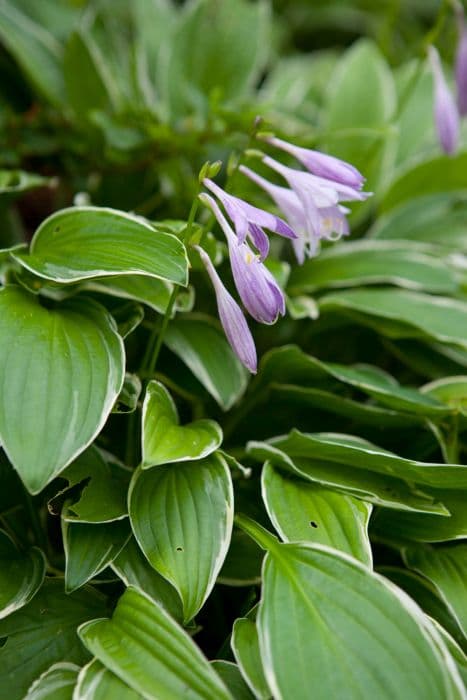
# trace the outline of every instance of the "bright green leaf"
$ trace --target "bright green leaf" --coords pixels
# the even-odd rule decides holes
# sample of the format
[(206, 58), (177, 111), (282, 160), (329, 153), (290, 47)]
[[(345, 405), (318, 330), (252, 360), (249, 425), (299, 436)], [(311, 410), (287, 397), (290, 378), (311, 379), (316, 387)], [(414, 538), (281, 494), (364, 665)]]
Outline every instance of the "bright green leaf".
[(234, 622), (231, 642), (231, 646), (236, 660), (245, 679), (255, 696), (260, 700), (268, 700), (271, 696), (264, 674), (262, 665), (257, 628), (254, 622), (246, 618), (239, 618)]
[(9, 286), (0, 291), (0, 384), (4, 387), (0, 402), (0, 436), (6, 453), (31, 493), (37, 493), (62, 470), (91, 442), (101, 429), (122, 387), (124, 375), (124, 352), (122, 340), (117, 334), (113, 320), (103, 308), (91, 300), (73, 299), (51, 310), (41, 305), (38, 299), (17, 287)]
[(73, 697), (73, 700), (114, 700), (142, 700), (144, 696), (135, 691), (110, 670), (103, 665), (97, 659), (93, 659), (90, 663), (83, 667), (79, 674), (78, 679)]
[(61, 662), (53, 665), (36, 680), (30, 687), (24, 700), (72, 700), (73, 692), (79, 671), (79, 667), (74, 664), (65, 662)]

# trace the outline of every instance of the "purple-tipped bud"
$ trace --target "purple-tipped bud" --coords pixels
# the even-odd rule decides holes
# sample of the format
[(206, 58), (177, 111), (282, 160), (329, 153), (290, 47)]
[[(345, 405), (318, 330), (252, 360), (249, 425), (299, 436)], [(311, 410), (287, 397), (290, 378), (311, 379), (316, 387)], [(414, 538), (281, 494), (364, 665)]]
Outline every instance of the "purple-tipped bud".
[(207, 253), (200, 246), (195, 246), (208, 273), (215, 291), (218, 311), (220, 320), (227, 338), (233, 350), (244, 366), (252, 373), (256, 373), (257, 369), (257, 356), (254, 341), (243, 313), (237, 303), (227, 290), (223, 284)]
[(438, 52), (434, 46), (429, 46), (429, 58), (434, 80), (434, 118), (440, 144), (445, 153), (450, 155), (455, 153), (457, 149), (459, 140), (459, 114), (453, 97), (444, 76)]
[(266, 235), (262, 229), (266, 228), (282, 236), (290, 238), (297, 238), (296, 234), (288, 224), (280, 218), (270, 213), (251, 205), (243, 200), (227, 193), (211, 180), (206, 178), (203, 183), (221, 202), (234, 225), (239, 243), (243, 243), (248, 235), (260, 253), (263, 260), (269, 249), (269, 243)]
[(236, 236), (213, 198), (206, 194), (202, 194), (199, 198), (211, 209), (224, 232), (228, 245), (232, 272), (236, 288), (245, 307), (251, 316), (260, 323), (271, 324), (275, 322), (279, 315), (285, 315), (285, 301), (283, 293), (272, 275), (257, 256), (253, 252), (246, 243), (239, 243)]
[(467, 26), (465, 20), (464, 12), (460, 3), (456, 10), (458, 19), (459, 35), (459, 40), (456, 54), (455, 71), (457, 94), (457, 103), (459, 112), (461, 116), (467, 115)]
[(268, 137), (264, 139), (270, 144), (291, 154), (300, 162), (312, 173), (317, 176), (357, 189), (361, 189), (365, 181), (363, 175), (352, 165), (335, 157), (322, 153), (318, 151), (296, 146), (275, 137)]

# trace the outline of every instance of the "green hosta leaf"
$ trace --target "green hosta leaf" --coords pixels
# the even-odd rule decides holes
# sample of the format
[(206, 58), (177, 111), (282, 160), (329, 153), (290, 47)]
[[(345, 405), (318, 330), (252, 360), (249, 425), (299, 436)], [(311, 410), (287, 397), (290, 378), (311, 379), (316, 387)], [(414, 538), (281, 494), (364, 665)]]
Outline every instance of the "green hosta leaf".
[[(424, 513), (431, 513), (447, 517), (448, 511), (429, 490), (425, 492), (405, 480), (405, 476), (399, 477), (392, 473), (392, 463), (386, 463), (386, 473), (380, 473), (369, 468), (366, 457), (372, 453), (374, 448), (368, 448), (369, 442), (361, 441), (363, 452), (359, 453), (360, 458), (352, 461), (359, 463), (359, 468), (350, 469), (348, 461), (353, 451), (347, 452), (342, 444), (341, 461), (325, 459), (320, 449), (315, 453), (313, 449), (314, 442), (309, 441), (309, 452), (315, 457), (307, 457), (287, 454), (285, 446), (287, 438), (276, 438), (268, 443), (252, 442), (248, 444), (248, 452), (254, 458), (260, 461), (269, 461), (274, 465), (294, 475), (385, 507)], [(359, 440), (351, 436), (345, 436), (350, 441), (354, 440), (353, 446), (358, 448)], [(405, 460), (399, 463), (400, 471), (404, 474)], [(372, 460), (374, 464), (379, 459), (373, 456)], [(385, 462), (385, 456), (380, 463), (380, 468)], [(332, 436), (327, 435), (327, 439), (332, 440)], [(366, 444), (368, 452), (364, 452)], [(353, 467), (358, 465), (351, 463)]]
[(41, 550), (35, 547), (31, 548), (27, 553), (20, 552), (6, 532), (0, 529), (0, 620), (26, 604), (36, 593), (42, 584), (45, 573), (45, 560)]
[(131, 537), (119, 554), (111, 563), (111, 567), (124, 582), (126, 586), (137, 588), (163, 607), (177, 622), (182, 622), (183, 618), (182, 604), (179, 596), (174, 587), (151, 566), (143, 555), (135, 539)]
[[(450, 675), (439, 650), (430, 640), (423, 628), (424, 616), (407, 596), (354, 559), (322, 545), (300, 544), (280, 544), (251, 521), (241, 518), (241, 524), (255, 537), (264, 541), (268, 551), (263, 572), (263, 592), (257, 620), (261, 653), (267, 679), (275, 698), (308, 698), (312, 686), (315, 699), (376, 697), (391, 699), (401, 697), (424, 700), (428, 697), (448, 697), (454, 680)], [(462, 697), (459, 689), (456, 697)]]
[(134, 412), (137, 408), (139, 399), (142, 389), (142, 385), (138, 375), (134, 374), (126, 373), (122, 389), (113, 408), (112, 413), (125, 414)]
[(247, 384), (247, 373), (233, 352), (224, 335), (210, 317), (197, 315), (177, 320), (170, 324), (167, 330), (164, 342), (189, 368), (195, 376), (223, 409), (227, 410), (242, 396)]
[(19, 170), (0, 170), (0, 201), (7, 201), (28, 191), (39, 187), (43, 187), (51, 184), (51, 179), (40, 175)]
[(124, 375), (124, 349), (113, 320), (103, 307), (90, 300), (73, 299), (54, 309), (48, 309), (41, 305), (38, 298), (12, 285), (0, 291), (0, 384), (4, 387), (0, 402), (0, 438), (6, 453), (31, 493), (37, 493), (75, 458), (99, 433), (122, 387)]
[(63, 521), (62, 533), (66, 558), (65, 581), (65, 588), (68, 593), (77, 589), (101, 572), (109, 565), (122, 549), (130, 537), (130, 529), (127, 520), (117, 520), (117, 521), (98, 524), (83, 524)]
[(0, 36), (3, 42), (36, 90), (44, 96), (55, 105), (62, 105), (64, 100), (64, 89), (63, 78), (61, 69), (62, 47), (52, 34), (44, 27), (31, 20), (28, 16), (15, 7), (15, 3), (9, 0), (5, 0), (0, 6)]
[(14, 254), (15, 260), (38, 276), (57, 282), (69, 283), (112, 275), (140, 275), (164, 279), (182, 285), (187, 285), (187, 258), (184, 246), (175, 236), (157, 230), (141, 218), (113, 209), (86, 206), (64, 209), (47, 218), (37, 230), (32, 241), (29, 254)]
[(434, 497), (442, 503), (449, 512), (449, 517), (441, 517), (425, 513), (393, 512), (389, 510), (379, 511), (373, 522), (373, 531), (382, 537), (398, 540), (412, 540), (424, 542), (440, 542), (467, 538), (467, 511), (465, 507), (466, 497), (466, 491), (458, 490), (444, 490), (440, 489), (432, 492)]
[(231, 662), (223, 660), (215, 660), (211, 662), (211, 664), (227, 687), (235, 700), (254, 700), (254, 696), (245, 682), (237, 665)]
[(79, 633), (86, 646), (102, 663), (132, 688), (147, 698), (159, 697), (168, 700), (178, 700), (182, 697), (192, 700), (231, 700), (230, 694), (193, 641), (162, 608), (138, 591), (129, 587), (119, 600), (111, 620), (96, 620), (80, 627)]
[(467, 376), (451, 376), (436, 380), (422, 387), (421, 390), (424, 394), (431, 396), (444, 403), (457, 412), (461, 413), (467, 417)]
[(234, 528), (228, 552), (221, 570), (219, 574), (218, 581), (226, 585), (235, 586), (244, 586), (259, 585), (261, 582), (261, 570), (264, 557), (264, 553), (253, 540), (249, 537), (241, 530)]
[(262, 665), (257, 628), (255, 623), (249, 619), (245, 618), (239, 618), (234, 623), (231, 641), (231, 647), (242, 674), (255, 696), (260, 700), (269, 700), (271, 696), (264, 674)]
[(418, 196), (444, 192), (466, 190), (465, 173), (467, 165), (467, 153), (463, 152), (453, 157), (444, 155), (423, 162), (411, 168), (407, 168), (391, 186), (384, 198), (381, 207), (383, 212), (389, 210)]
[(217, 423), (211, 420), (204, 419), (196, 421), (185, 426), (178, 426), (179, 419), (175, 403), (166, 389), (160, 382), (151, 381), (148, 385), (143, 406), (142, 452), (143, 456), (142, 469), (173, 462), (200, 459), (207, 456), (216, 450), (222, 444), (222, 432)]
[(291, 297), (287, 295), (286, 300), (287, 311), (293, 320), (311, 319), (316, 320), (319, 316), (319, 308), (317, 302), (309, 296), (300, 295)]
[(85, 118), (91, 110), (110, 111), (115, 100), (115, 87), (112, 82), (112, 78), (108, 73), (98, 50), (89, 33), (83, 33), (75, 30), (68, 39), (63, 58), (63, 70), (68, 100), (77, 117)]
[[(83, 282), (83, 288), (117, 297), (130, 299), (143, 303), (161, 314), (165, 313), (174, 286), (165, 280), (139, 275), (128, 274), (120, 277), (114, 276), (97, 278)], [(178, 293), (174, 311), (190, 312), (194, 303), (194, 287), (189, 288)]]
[(406, 241), (402, 242), (364, 240), (342, 244), (321, 253), (319, 257), (307, 260), (304, 264), (293, 269), (287, 289), (293, 293), (310, 293), (318, 289), (348, 287), (376, 284), (390, 284), (416, 290), (449, 294), (455, 292), (458, 287), (453, 271), (443, 262), (433, 255), (428, 255), (423, 246)]
[(436, 620), (430, 620), (431, 624), (435, 627), (436, 632), (440, 635), (451, 657), (455, 663), (460, 676), (465, 686), (467, 686), (467, 656), (464, 651), (460, 646)]
[[(176, 31), (168, 37), (168, 44), (165, 48), (168, 56), (163, 65), (159, 60), (159, 75), (162, 94), (168, 103), (170, 111), (177, 116), (186, 111), (204, 111), (213, 92), (219, 94), (224, 102), (243, 96), (260, 75), (267, 57), (269, 26), (268, 5), (263, 2), (253, 4), (240, 0), (234, 3), (213, 3), (208, 0), (200, 0), (189, 4), (181, 15)], [(200, 35), (204, 37), (203, 43), (198, 42)]]
[(203, 605), (211, 590), (227, 553), (231, 536), (233, 512), (233, 493), (230, 472), (223, 459), (217, 455), (212, 455), (207, 458), (186, 464), (180, 463), (152, 470), (135, 472), (129, 494), (129, 507), (132, 527), (138, 543), (152, 566), (175, 586), (183, 602), (185, 622), (191, 620)]
[(36, 680), (30, 687), (24, 700), (72, 700), (73, 691), (78, 675), (79, 667), (72, 663), (62, 662), (53, 665)]
[(457, 252), (467, 252), (467, 237), (464, 233), (467, 219), (467, 206), (466, 193), (461, 191), (423, 196), (419, 196), (404, 202), (389, 210), (385, 215), (378, 217), (369, 234), (374, 238), (390, 240), (399, 239), (436, 244), (438, 249)]
[(82, 523), (102, 523), (121, 519), (127, 516), (126, 494), (131, 473), (114, 464), (107, 462), (102, 452), (93, 445), (83, 452), (60, 476), (68, 481), (68, 487), (61, 492), (50, 502), (49, 506), (54, 513), (60, 512), (60, 506), (65, 500), (70, 499), (71, 493), (75, 493), (75, 486), (82, 484), (83, 488), (74, 502), (68, 501), (62, 511), (62, 517), (69, 522), (78, 521)]
[(283, 540), (287, 542), (295, 542), (300, 541), (324, 544), (349, 554), (371, 568), (372, 564), (372, 556), (368, 533), (368, 523), (372, 508), (370, 504), (322, 487), (318, 484), (290, 478), (284, 475), (270, 464), (266, 462), (262, 475), (262, 492), (265, 505), (271, 521)]
[[(370, 365), (344, 365), (336, 363), (325, 363), (312, 356), (306, 354), (297, 346), (284, 346), (273, 350), (264, 355), (258, 380), (260, 385), (272, 382), (276, 384), (283, 383), (300, 385), (294, 388), (288, 387), (282, 391), (295, 391), (298, 395), (303, 389), (304, 385), (311, 385), (306, 394), (307, 399), (312, 403), (314, 391), (318, 391), (317, 384), (326, 380), (323, 389), (328, 388), (329, 379), (335, 379), (344, 384), (363, 392), (389, 408), (406, 413), (417, 415), (443, 418), (452, 411), (435, 397), (428, 396), (413, 388), (401, 386), (394, 377), (378, 368)], [(408, 416), (387, 415), (383, 413), (378, 417), (378, 407), (362, 404), (355, 406), (353, 402), (339, 395), (334, 395), (334, 402), (331, 396), (322, 397), (335, 412), (351, 416), (353, 411), (365, 412), (370, 420), (372, 412), (376, 410), (376, 418), (380, 417), (383, 422), (391, 422), (392, 417), (398, 425), (401, 420), (410, 421)], [(340, 409), (337, 402), (342, 402)]]
[(112, 309), (112, 314), (116, 322), (119, 334), (125, 339), (140, 325), (144, 318), (144, 310), (141, 305), (133, 302), (128, 302)]
[(450, 298), (423, 294), (403, 290), (385, 289), (371, 290), (360, 289), (330, 294), (321, 299), (320, 306), (322, 312), (331, 310), (341, 312), (371, 325), (373, 320), (383, 319), (386, 323), (377, 328), (391, 337), (425, 337), (444, 343), (450, 343), (467, 349), (465, 330), (467, 326), (467, 303)]
[(458, 623), (467, 638), (467, 544), (460, 543), (435, 547), (426, 546), (410, 547), (403, 552), (404, 559), (408, 567), (417, 571), (428, 578), (432, 582), (440, 596)]
[(144, 696), (134, 690), (102, 664), (97, 659), (93, 659), (90, 663), (83, 667), (79, 674), (78, 679), (72, 700), (111, 700), (114, 698), (120, 700), (142, 700)]
[(57, 579), (46, 581), (34, 598), (24, 608), (15, 612), (0, 622), (0, 638), (8, 637), (7, 641), (0, 649), (0, 667), (2, 671), (2, 693), (11, 700), (22, 700), (27, 689), (36, 678), (53, 664), (64, 660), (78, 664), (85, 662), (88, 656), (77, 635), (76, 627), (83, 622), (106, 614), (104, 599), (91, 589), (83, 589), (70, 595), (65, 594), (63, 590), (63, 581)]

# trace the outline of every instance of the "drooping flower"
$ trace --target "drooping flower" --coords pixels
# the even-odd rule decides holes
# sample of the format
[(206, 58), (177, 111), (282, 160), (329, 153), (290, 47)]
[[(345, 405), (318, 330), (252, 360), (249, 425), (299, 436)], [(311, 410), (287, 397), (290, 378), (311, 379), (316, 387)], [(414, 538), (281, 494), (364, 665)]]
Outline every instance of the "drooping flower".
[(285, 301), (283, 293), (272, 275), (260, 259), (251, 249), (246, 242), (240, 243), (236, 235), (228, 223), (214, 199), (205, 193), (200, 195), (200, 199), (211, 209), (220, 225), (227, 239), (232, 272), (236, 288), (245, 307), (251, 316), (260, 323), (271, 324), (275, 322), (279, 315), (285, 315)]
[(361, 189), (365, 181), (364, 177), (355, 167), (348, 163), (335, 157), (322, 153), (318, 151), (297, 146), (280, 139), (272, 136), (263, 138), (267, 143), (291, 154), (300, 162), (313, 174), (356, 189)]
[(349, 229), (345, 214), (349, 211), (337, 204), (329, 204), (328, 201), (333, 201), (337, 198), (333, 195), (331, 200), (318, 198), (318, 202), (326, 205), (321, 207), (315, 204), (315, 197), (312, 191), (308, 194), (305, 208), (303, 198), (299, 198), (294, 190), (274, 184), (270, 182), (245, 166), (240, 166), (240, 171), (269, 194), (299, 237), (291, 242), (299, 265), (304, 262), (305, 257), (312, 257), (318, 252), (321, 239), (334, 240), (349, 233)]
[(456, 8), (458, 24), (459, 38), (456, 54), (455, 68), (455, 72), (457, 92), (457, 103), (459, 112), (461, 116), (467, 115), (467, 25), (465, 21), (463, 6), (459, 3)]
[(455, 153), (458, 146), (460, 125), (459, 124), (459, 114), (453, 97), (444, 77), (438, 52), (434, 46), (429, 46), (429, 58), (434, 80), (434, 118), (440, 144), (445, 153), (451, 155)]
[(244, 315), (239, 306), (222, 282), (215, 268), (206, 252), (198, 246), (195, 246), (207, 271), (213, 285), (216, 296), (217, 306), (220, 320), (227, 338), (233, 350), (244, 366), (252, 373), (256, 373), (257, 369), (257, 354), (253, 338)]
[(247, 236), (251, 239), (263, 259), (267, 256), (269, 249), (269, 240), (263, 229), (263, 227), (282, 236), (293, 239), (297, 237), (291, 227), (284, 221), (275, 215), (249, 204), (243, 200), (226, 192), (210, 179), (205, 178), (202, 183), (220, 200), (233, 223), (240, 244), (245, 242)]

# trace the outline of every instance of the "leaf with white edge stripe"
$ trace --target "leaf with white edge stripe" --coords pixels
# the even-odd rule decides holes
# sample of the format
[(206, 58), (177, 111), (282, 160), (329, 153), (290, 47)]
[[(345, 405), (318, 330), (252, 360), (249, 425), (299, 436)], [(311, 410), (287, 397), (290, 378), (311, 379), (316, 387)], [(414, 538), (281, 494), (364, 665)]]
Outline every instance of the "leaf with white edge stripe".
[(270, 463), (265, 463), (262, 474), (262, 495), (270, 519), (282, 539), (287, 542), (297, 542), (301, 541), (324, 544), (349, 554), (371, 568), (372, 564), (372, 556), (368, 533), (368, 523), (372, 508), (371, 504), (323, 487), (318, 484), (298, 479), (291, 478), (273, 467)]
[(230, 542), (233, 519), (233, 490), (230, 472), (223, 458), (215, 453), (204, 459), (188, 463), (179, 463), (150, 470), (135, 472), (129, 491), (129, 508), (131, 524), (138, 543), (151, 565), (175, 587), (183, 602), (185, 623), (190, 621), (201, 608), (212, 589), (225, 558)]
[(73, 695), (73, 700), (141, 700), (144, 696), (134, 690), (110, 670), (103, 665), (99, 660), (93, 659), (90, 663), (83, 667), (80, 672)]
[(442, 599), (467, 637), (467, 544), (464, 542), (433, 547), (426, 545), (413, 546), (404, 550), (403, 555), (406, 565), (420, 573), (431, 581)]
[(268, 550), (263, 570), (263, 591), (257, 618), (261, 654), (268, 683), (276, 700), (308, 700), (312, 687), (314, 700), (377, 698), (382, 700), (463, 697), (460, 693), (453, 695), (452, 690), (459, 680), (455, 670), (447, 667), (441, 649), (445, 649), (441, 641), (435, 645), (423, 627), (425, 618), (421, 610), (404, 593), (353, 558), (323, 545), (299, 544), (280, 544), (273, 536), (251, 520), (242, 516), (237, 523)]
[(123, 342), (116, 330), (114, 320), (103, 307), (89, 299), (75, 298), (51, 309), (42, 306), (38, 298), (15, 286), (8, 286), (0, 291), (0, 385), (4, 388), (0, 397), (0, 439), (8, 457), (31, 493), (37, 493), (89, 445), (102, 428), (123, 385), (125, 360)]
[(173, 235), (157, 230), (142, 218), (113, 209), (87, 206), (63, 209), (47, 218), (36, 231), (32, 240), (29, 253), (18, 253), (12, 254), (17, 261), (36, 275), (56, 282), (69, 283), (112, 275), (136, 274), (163, 279), (182, 285), (187, 285), (188, 265), (186, 252), (182, 243)]
[(211, 662), (211, 664), (227, 687), (235, 700), (255, 700), (238, 667), (236, 664), (229, 661), (221, 660), (215, 660)]
[(27, 603), (35, 594), (42, 584), (45, 573), (45, 559), (41, 550), (35, 547), (26, 552), (20, 552), (7, 533), (0, 529), (0, 619), (7, 616)]
[(232, 700), (231, 695), (199, 649), (184, 630), (159, 606), (139, 591), (129, 587), (120, 598), (111, 620), (95, 620), (80, 626), (79, 635), (89, 650), (108, 668), (132, 688), (148, 700), (159, 698), (166, 700)]
[(215, 421), (204, 419), (199, 420), (184, 426), (179, 426), (179, 417), (174, 401), (167, 390), (160, 382), (152, 381), (148, 384), (142, 411), (142, 456), (142, 469), (173, 462), (194, 460), (203, 458), (215, 451), (222, 444), (222, 430)]
[(60, 662), (53, 665), (38, 678), (30, 687), (23, 700), (71, 700), (74, 687), (78, 676), (79, 668), (77, 665), (66, 662)]
[(255, 623), (247, 618), (239, 618), (234, 623), (231, 640), (231, 645), (233, 653), (245, 680), (258, 700), (269, 700), (271, 693), (269, 689), (264, 675), (259, 646), (258, 631)]

